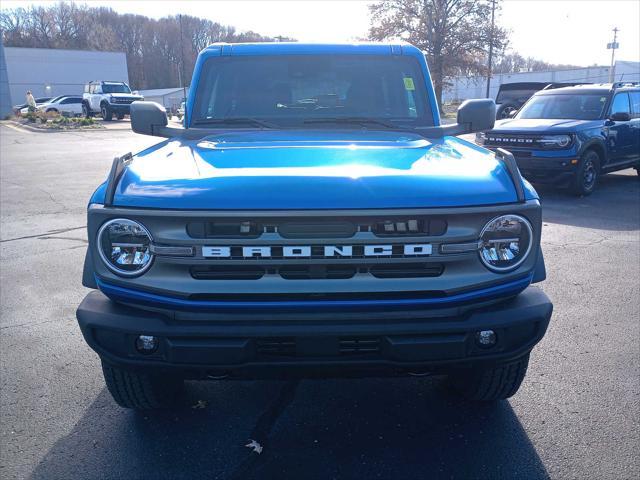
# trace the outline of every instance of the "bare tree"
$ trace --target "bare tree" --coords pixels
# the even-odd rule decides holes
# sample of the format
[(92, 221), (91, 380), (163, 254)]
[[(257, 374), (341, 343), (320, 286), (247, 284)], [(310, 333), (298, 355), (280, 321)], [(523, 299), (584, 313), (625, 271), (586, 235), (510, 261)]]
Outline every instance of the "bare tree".
[(181, 50), (179, 18), (175, 16), (154, 20), (142, 15), (120, 14), (109, 8), (80, 5), (70, 2), (60, 2), (52, 5), (4, 10), (0, 13), (0, 29), (3, 43), (7, 46), (49, 48), (61, 48), (109, 51), (122, 51), (126, 54), (130, 82), (137, 88), (159, 88), (179, 85), (182, 63), (184, 62), (185, 83), (189, 83), (198, 53), (211, 43), (223, 41), (234, 42), (258, 42), (275, 40), (253, 32), (237, 32), (234, 27), (224, 25), (205, 19), (182, 15), (182, 52)]
[(442, 91), (448, 78), (461, 73), (483, 74), (486, 70), (486, 54), (491, 40), (495, 50), (504, 49), (507, 39), (505, 30), (495, 26), (492, 34), (490, 18), (491, 2), (484, 0), (384, 0), (370, 6), (371, 18), (370, 37), (375, 40), (400, 39), (410, 42), (424, 51), (429, 65), (439, 106), (441, 105)]

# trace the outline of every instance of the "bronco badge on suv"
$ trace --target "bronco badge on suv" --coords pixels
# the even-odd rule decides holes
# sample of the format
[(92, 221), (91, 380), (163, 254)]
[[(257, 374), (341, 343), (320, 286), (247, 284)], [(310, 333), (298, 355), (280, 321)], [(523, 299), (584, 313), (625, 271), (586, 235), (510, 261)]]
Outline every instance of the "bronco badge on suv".
[(601, 174), (634, 167), (637, 171), (640, 167), (640, 84), (619, 82), (614, 84), (584, 85), (544, 90), (534, 94), (512, 119), (498, 121), (492, 131), (476, 133), (476, 143), (491, 149), (502, 147), (512, 152), (523, 175), (532, 182), (552, 184), (570, 188), (576, 195), (588, 195), (593, 192)]
[(490, 129), (496, 120), (493, 100), (469, 100), (459, 107), (456, 124), (442, 126), (423, 52), (408, 44), (317, 45), (267, 44), (215, 44), (199, 53), (182, 128), (168, 126), (165, 110), (153, 102), (134, 102), (131, 109), (133, 131), (168, 139), (137, 154), (116, 158), (106, 182), (95, 191), (88, 206), (88, 247), (82, 284), (93, 289), (78, 307), (77, 316), (84, 338), (101, 358), (106, 385), (118, 404), (143, 410), (171, 405), (186, 378), (197, 379), (435, 374), (447, 376), (452, 386), (471, 400), (493, 401), (514, 395), (523, 380), (532, 348), (545, 334), (553, 307), (545, 294), (532, 284), (546, 278), (541, 247), (541, 208), (536, 192), (520, 175), (513, 158), (506, 150), (491, 152), (455, 136)]
[(125, 115), (130, 114), (130, 106), (132, 102), (145, 99), (140, 95), (131, 91), (130, 87), (124, 82), (102, 81), (94, 81), (85, 85), (82, 104), (82, 113), (87, 118), (99, 113), (104, 121), (111, 121), (114, 115), (121, 121)]

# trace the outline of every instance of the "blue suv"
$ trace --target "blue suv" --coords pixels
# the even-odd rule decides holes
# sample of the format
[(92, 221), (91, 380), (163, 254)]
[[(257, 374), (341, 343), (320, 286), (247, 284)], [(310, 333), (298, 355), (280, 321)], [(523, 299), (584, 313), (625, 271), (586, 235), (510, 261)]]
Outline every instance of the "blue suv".
[(510, 119), (498, 121), (492, 131), (476, 133), (476, 143), (490, 149), (505, 148), (513, 154), (523, 176), (533, 183), (546, 183), (569, 188), (578, 195), (590, 195), (594, 190), (601, 174), (633, 167), (637, 170), (640, 166), (640, 83), (621, 83), (581, 85), (556, 89), (549, 89), (538, 92)]
[(108, 178), (94, 193), (88, 205), (88, 246), (82, 283), (91, 289), (76, 314), (85, 340), (100, 355), (106, 385), (119, 405), (140, 410), (172, 405), (187, 379), (414, 375), (443, 374), (458, 392), (475, 401), (496, 401), (514, 395), (525, 376), (531, 350), (544, 337), (553, 307), (545, 293), (534, 285), (546, 276), (541, 246), (542, 212), (537, 193), (520, 175), (512, 155), (503, 149), (493, 153), (457, 136), (491, 129), (496, 119), (493, 99), (468, 100), (459, 107), (455, 125), (441, 125), (429, 72), (422, 51), (408, 44), (327, 45), (294, 43), (216, 44), (199, 53), (182, 127), (169, 126), (165, 110), (154, 102), (132, 102), (131, 123), (134, 132), (162, 137), (162, 142), (141, 152), (115, 158)]

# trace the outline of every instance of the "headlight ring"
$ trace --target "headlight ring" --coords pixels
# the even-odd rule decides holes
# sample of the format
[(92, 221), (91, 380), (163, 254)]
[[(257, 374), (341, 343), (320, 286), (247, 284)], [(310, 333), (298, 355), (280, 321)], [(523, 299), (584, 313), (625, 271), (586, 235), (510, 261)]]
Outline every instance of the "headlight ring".
[(102, 260), (109, 269), (120, 276), (132, 277), (140, 275), (146, 271), (151, 266), (154, 256), (151, 250), (152, 237), (148, 230), (140, 223), (129, 219), (117, 218), (105, 222), (98, 231), (97, 238), (97, 249)]
[(520, 215), (510, 214), (492, 218), (483, 228), (480, 235), (479, 250), (479, 256), (483, 264), (490, 270), (500, 273), (504, 273), (515, 270), (526, 260), (532, 248), (533, 242), (533, 232), (530, 222)]

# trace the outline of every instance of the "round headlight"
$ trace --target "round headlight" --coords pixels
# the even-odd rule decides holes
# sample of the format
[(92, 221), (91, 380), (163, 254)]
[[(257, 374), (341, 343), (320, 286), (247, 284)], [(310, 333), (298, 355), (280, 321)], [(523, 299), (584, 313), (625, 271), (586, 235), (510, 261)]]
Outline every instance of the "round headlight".
[(119, 275), (126, 276), (133, 276), (141, 274), (150, 267), (153, 257), (151, 250), (152, 238), (147, 229), (139, 223), (128, 219), (113, 219), (102, 225), (97, 236), (99, 253), (106, 266)]
[(530, 224), (525, 218), (518, 215), (503, 215), (488, 222), (480, 233), (480, 257), (485, 266), (491, 270), (498, 272), (504, 272), (513, 270), (523, 263), (530, 251), (532, 244), (532, 229)]

